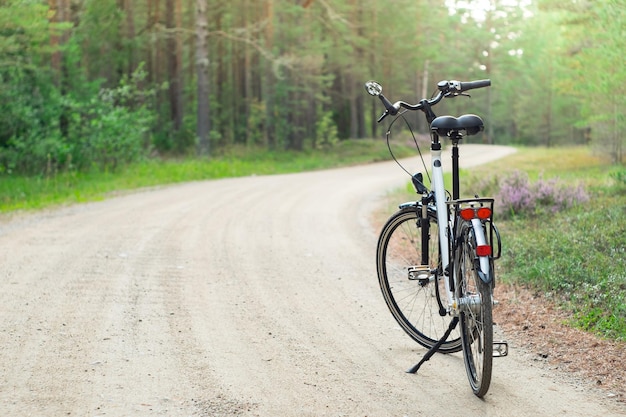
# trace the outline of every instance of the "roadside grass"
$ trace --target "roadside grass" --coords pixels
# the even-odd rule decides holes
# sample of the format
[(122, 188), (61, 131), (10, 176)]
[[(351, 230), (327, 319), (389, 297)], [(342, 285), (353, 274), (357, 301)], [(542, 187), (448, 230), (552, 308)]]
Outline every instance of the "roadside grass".
[[(503, 222), (501, 229), (504, 241), (503, 270), (502, 278), (505, 282), (521, 284), (542, 292), (549, 298), (571, 313), (571, 325), (590, 331), (611, 339), (626, 341), (626, 209), (623, 202), (618, 207), (609, 197), (593, 201), (594, 205), (582, 205), (561, 213), (551, 219), (516, 219)], [(600, 201), (607, 203), (595, 206)]]
[[(232, 147), (211, 158), (161, 159), (152, 159), (124, 167), (112, 172), (66, 172), (51, 176), (23, 177), (5, 174), (0, 176), (0, 212), (8, 212), (18, 210), (34, 210), (59, 205), (101, 200), (121, 192), (142, 188), (183, 182), (255, 175), (269, 175), (330, 168), (355, 164), (389, 160), (389, 155), (385, 142), (381, 140), (346, 140), (328, 148), (298, 152), (292, 151), (272, 152), (261, 148), (241, 147)], [(409, 147), (399, 144), (394, 146), (394, 151), (400, 156), (413, 155), (414, 151)]]
[[(504, 282), (523, 285), (541, 292), (571, 314), (570, 326), (578, 327), (609, 339), (626, 341), (626, 168), (622, 166), (611, 166), (609, 162), (592, 154), (587, 147), (567, 147), (563, 148), (522, 148), (515, 154), (485, 166), (478, 167), (466, 176), (469, 180), (465, 187), (489, 177), (501, 178), (511, 172), (519, 170), (526, 172), (531, 179), (558, 179), (559, 183), (574, 186), (583, 185), (590, 197), (588, 201), (554, 214), (544, 212), (534, 215), (520, 215), (504, 220), (496, 218), (503, 238), (502, 267), (500, 277)], [(488, 180), (493, 186), (498, 180)]]

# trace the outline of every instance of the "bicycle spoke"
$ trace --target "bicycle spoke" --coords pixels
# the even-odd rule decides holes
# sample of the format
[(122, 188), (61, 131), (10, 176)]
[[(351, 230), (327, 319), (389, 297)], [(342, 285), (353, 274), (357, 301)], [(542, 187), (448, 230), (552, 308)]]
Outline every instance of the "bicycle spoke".
[[(411, 270), (422, 270), (415, 268), (421, 267), (421, 231), (415, 209), (399, 211), (388, 221), (381, 233), (377, 250), (377, 267), (380, 286), (386, 302), (393, 316), (404, 331), (417, 342), (427, 348), (433, 347), (445, 332), (451, 320), (449, 316), (440, 317), (439, 312), (439, 303), (434, 285), (441, 285), (440, 294), (444, 294), (442, 279), (430, 276), (430, 279), (410, 277)], [(438, 234), (434, 215), (431, 222), (429, 250), (431, 263), (430, 269), (437, 270), (439, 257), (438, 246)], [(459, 330), (455, 330), (447, 342), (441, 346), (440, 351), (448, 353), (459, 351), (461, 347)]]

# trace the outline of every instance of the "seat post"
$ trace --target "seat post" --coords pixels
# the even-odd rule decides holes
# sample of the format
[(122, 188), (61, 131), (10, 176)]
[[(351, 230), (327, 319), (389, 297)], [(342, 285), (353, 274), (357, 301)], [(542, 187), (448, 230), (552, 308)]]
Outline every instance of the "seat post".
[(458, 142), (458, 138), (452, 138), (452, 186), (453, 190), (452, 197), (454, 201), (460, 198), (460, 191), (459, 176), (460, 178), (459, 169), (459, 157)]

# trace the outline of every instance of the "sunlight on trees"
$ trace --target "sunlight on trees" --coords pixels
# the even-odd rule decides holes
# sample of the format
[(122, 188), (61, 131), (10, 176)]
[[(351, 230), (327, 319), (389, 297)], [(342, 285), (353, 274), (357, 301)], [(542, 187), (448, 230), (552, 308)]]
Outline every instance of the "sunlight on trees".
[[(41, 0), (5, 0), (0, 3), (0, 99), (5, 107), (0, 116), (0, 171), (37, 173), (106, 164), (107, 158), (82, 149), (102, 140), (99, 117), (111, 124), (128, 124), (127, 115), (138, 123), (136, 137), (142, 148), (134, 157), (164, 154), (210, 154), (213, 150), (234, 145), (261, 146), (273, 149), (304, 149), (328, 145), (346, 138), (378, 137), (383, 131), (375, 122), (381, 108), (364, 94), (361, 83), (372, 78), (379, 80), (390, 98), (414, 102), (433, 91), (438, 80), (492, 78), (492, 88), (467, 100), (451, 100), (439, 110), (450, 113), (471, 112), (483, 115), (488, 123), (483, 142), (553, 145), (589, 142), (604, 145), (615, 162), (624, 161), (625, 72), (623, 68), (626, 34), (624, 30), (626, 0), (590, 1), (558, 0), (398, 0), (390, 3), (371, 0)], [(134, 86), (142, 101), (108, 103), (108, 114), (85, 112), (103, 92), (121, 90), (140, 67), (146, 76)], [(415, 127), (424, 132), (428, 128), (415, 120)]]

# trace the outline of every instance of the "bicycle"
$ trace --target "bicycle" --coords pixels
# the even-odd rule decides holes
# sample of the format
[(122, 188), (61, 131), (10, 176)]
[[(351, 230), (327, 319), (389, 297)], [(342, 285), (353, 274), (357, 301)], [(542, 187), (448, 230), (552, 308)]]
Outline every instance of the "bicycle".
[[(389, 141), (392, 123), (387, 132), (387, 144), (393, 158), (410, 177), (420, 200), (404, 203), (385, 223), (378, 239), (376, 258), (379, 284), (387, 305), (396, 321), (411, 338), (429, 350), (418, 364), (407, 371), (413, 373), (436, 352), (451, 353), (462, 351), (467, 375), (474, 394), (482, 398), (490, 387), (492, 371), (492, 358), (509, 354), (507, 342), (493, 342), (493, 291), (495, 284), (494, 260), (501, 256), (501, 238), (493, 219), (494, 199), (476, 196), (470, 199), (460, 199), (459, 142), (466, 136), (474, 135), (484, 130), (484, 122), (478, 115), (468, 114), (459, 117), (435, 115), (432, 108), (444, 98), (452, 98), (462, 95), (467, 91), (491, 86), (491, 80), (479, 80), (469, 82), (439, 81), (437, 94), (414, 105), (400, 100), (392, 104), (382, 93), (382, 87), (376, 81), (369, 81), (364, 85), (368, 93), (379, 98), (386, 110), (378, 120), (378, 124), (388, 116), (402, 116), (405, 111), (423, 111), (431, 132), (432, 180), (418, 145), (415, 141), (432, 188), (426, 188), (422, 173), (410, 174), (393, 155)], [(441, 137), (449, 138), (452, 146), (452, 194), (444, 189)]]

